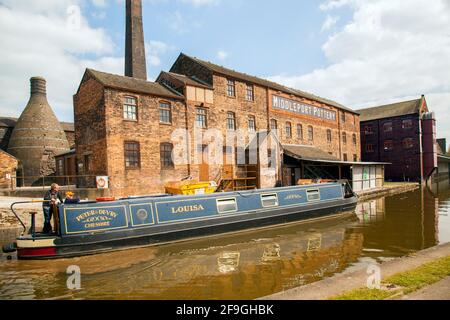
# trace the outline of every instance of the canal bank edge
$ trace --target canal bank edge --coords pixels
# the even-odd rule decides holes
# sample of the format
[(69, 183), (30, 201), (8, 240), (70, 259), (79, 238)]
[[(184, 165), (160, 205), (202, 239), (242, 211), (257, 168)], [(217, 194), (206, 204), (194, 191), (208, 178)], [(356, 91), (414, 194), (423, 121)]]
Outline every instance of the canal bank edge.
[[(361, 288), (366, 286), (368, 275), (367, 270), (367, 266), (361, 266), (358, 270), (346, 273), (337, 274), (329, 278), (313, 283), (304, 286), (291, 289), (278, 293), (257, 299), (258, 300), (327, 300), (353, 290)], [(450, 256), (450, 243), (449, 243), (423, 250), (402, 258), (397, 258), (383, 263), (379, 265), (381, 272), (382, 281), (387, 278), (399, 273), (409, 271), (419, 267), (434, 260)]]

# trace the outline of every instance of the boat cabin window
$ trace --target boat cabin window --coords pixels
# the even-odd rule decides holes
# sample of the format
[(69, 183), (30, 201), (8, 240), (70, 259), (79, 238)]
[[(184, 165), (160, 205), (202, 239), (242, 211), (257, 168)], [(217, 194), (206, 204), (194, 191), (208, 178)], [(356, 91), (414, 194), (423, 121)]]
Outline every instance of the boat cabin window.
[(320, 199), (320, 194), (319, 190), (308, 190), (307, 193), (307, 197), (308, 201), (319, 201)]
[(263, 195), (261, 196), (262, 202), (262, 206), (265, 207), (274, 207), (279, 205), (278, 201), (278, 197), (277, 194), (273, 194), (271, 195)]
[(218, 212), (221, 213), (235, 212), (238, 210), (237, 205), (236, 199), (220, 199), (222, 200), (217, 200), (217, 204)]

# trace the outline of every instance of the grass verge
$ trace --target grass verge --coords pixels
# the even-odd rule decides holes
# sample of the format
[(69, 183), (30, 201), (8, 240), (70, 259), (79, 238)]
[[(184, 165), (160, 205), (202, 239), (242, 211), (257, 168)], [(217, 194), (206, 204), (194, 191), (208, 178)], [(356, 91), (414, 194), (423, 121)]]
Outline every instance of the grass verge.
[(384, 300), (400, 293), (407, 294), (418, 290), (428, 285), (438, 282), (446, 277), (450, 276), (450, 256), (424, 264), (416, 269), (396, 274), (382, 281), (384, 285), (392, 285), (396, 288), (401, 287), (401, 289), (385, 290), (362, 288), (350, 291), (331, 298), (333, 300)]

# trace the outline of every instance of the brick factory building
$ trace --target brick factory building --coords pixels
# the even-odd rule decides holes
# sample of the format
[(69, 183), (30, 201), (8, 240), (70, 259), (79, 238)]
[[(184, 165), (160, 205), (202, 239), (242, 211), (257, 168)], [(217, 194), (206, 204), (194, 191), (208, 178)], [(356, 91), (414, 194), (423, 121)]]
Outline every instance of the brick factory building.
[(361, 116), (361, 128), (362, 160), (387, 162), (393, 164), (386, 168), (385, 176), (388, 181), (408, 181), (423, 182), (427, 181), (437, 168), (436, 126), (434, 114), (429, 111), (426, 100), (423, 95), (420, 99), (405, 101), (393, 104), (358, 110)]
[(125, 77), (87, 69), (74, 98), (75, 141), (78, 174), (108, 176), (110, 195), (140, 195), (164, 191), (165, 183), (172, 181), (179, 181), (188, 177), (195, 180), (219, 182), (224, 190), (272, 187), (277, 184), (290, 185), (303, 178), (350, 178), (351, 165), (360, 161), (360, 130), (358, 113), (335, 102), (265, 80), (219, 66), (184, 54), (180, 55), (169, 72), (162, 72), (154, 83), (146, 80), (146, 72), (141, 1), (126, 1), (127, 19)]

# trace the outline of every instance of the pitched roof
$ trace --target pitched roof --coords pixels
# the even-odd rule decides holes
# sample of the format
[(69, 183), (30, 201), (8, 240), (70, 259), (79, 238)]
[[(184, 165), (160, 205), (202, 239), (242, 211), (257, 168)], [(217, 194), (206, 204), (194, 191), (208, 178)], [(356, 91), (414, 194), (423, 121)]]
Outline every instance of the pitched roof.
[(198, 63), (203, 66), (212, 71), (226, 76), (260, 85), (275, 90), (313, 100), (341, 109), (345, 110), (352, 113), (357, 114), (357, 112), (334, 101), (317, 96), (303, 91), (287, 87), (277, 83), (264, 79), (253, 76), (230, 69), (224, 67), (216, 64), (193, 57), (187, 55), (181, 52), (181, 55)]
[(187, 85), (204, 88), (207, 89), (213, 89), (212, 87), (206, 84), (192, 78), (185, 75), (177, 74), (178, 73), (168, 72), (162, 71), (161, 74), (166, 74), (176, 79), (186, 85)]
[(360, 121), (368, 121), (386, 118), (396, 117), (406, 115), (419, 113), (421, 106), (422, 98), (420, 99), (400, 102), (387, 105), (379, 106), (365, 109), (357, 110), (360, 114)]
[(305, 160), (318, 160), (335, 161), (339, 161), (339, 159), (320, 149), (312, 146), (300, 145), (283, 145), (284, 152), (288, 155), (298, 159)]
[[(13, 128), (15, 127), (18, 120), (18, 118), (8, 117), (0, 117), (0, 127), (4, 127)], [(61, 125), (64, 131), (72, 132), (75, 131), (74, 127), (74, 123), (66, 122), (60, 122)]]
[(185, 99), (182, 95), (177, 94), (173, 91), (158, 83), (119, 75), (116, 75), (98, 71), (91, 69), (87, 69), (88, 74), (89, 73), (103, 85), (110, 88), (125, 90), (132, 92), (148, 94), (164, 97), (176, 99)]

